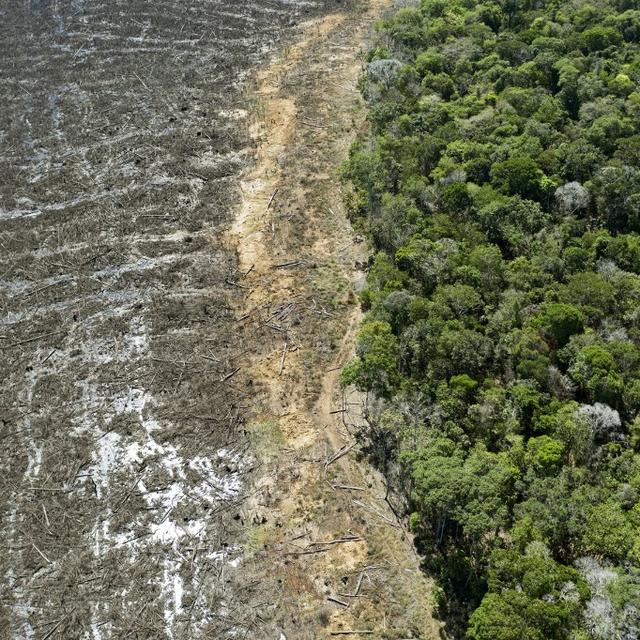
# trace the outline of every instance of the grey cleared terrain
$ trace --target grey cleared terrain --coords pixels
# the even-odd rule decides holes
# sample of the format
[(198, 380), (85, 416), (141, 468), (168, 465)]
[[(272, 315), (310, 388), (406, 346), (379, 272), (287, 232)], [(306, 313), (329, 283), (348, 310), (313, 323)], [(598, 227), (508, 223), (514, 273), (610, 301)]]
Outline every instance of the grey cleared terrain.
[(237, 199), (237, 176), (250, 160), (242, 82), (297, 22), (338, 5), (330, 0), (316, 2), (217, 0), (37, 1), (0, 4), (0, 378), (0, 517), (3, 523), (0, 550), (0, 638), (190, 638), (261, 637), (261, 607), (244, 606), (252, 590), (251, 579), (230, 577), (241, 553), (237, 543), (237, 510), (253, 464), (241, 426), (251, 401), (250, 385), (239, 369), (245, 344), (237, 339), (234, 309), (238, 278), (234, 252), (222, 242)]

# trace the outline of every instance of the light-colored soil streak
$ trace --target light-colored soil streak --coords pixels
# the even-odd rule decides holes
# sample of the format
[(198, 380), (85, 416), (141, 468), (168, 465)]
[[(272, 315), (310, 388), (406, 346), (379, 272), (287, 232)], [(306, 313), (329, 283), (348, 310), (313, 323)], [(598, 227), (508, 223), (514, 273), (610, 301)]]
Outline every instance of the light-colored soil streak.
[(365, 116), (356, 86), (361, 67), (361, 46), (375, 18), (391, 3), (384, 0), (370, 0), (361, 12), (336, 13), (301, 26), (298, 40), (255, 77), (252, 136), (255, 143), (255, 165), (242, 181), (242, 202), (228, 239), (236, 247), (241, 271), (237, 282), (246, 292), (240, 314), (240, 331), (258, 338), (247, 365), (255, 390), (255, 411), (249, 428), (262, 465), (253, 496), (236, 515), (246, 527), (245, 556), (237, 570), (273, 604), (261, 637), (320, 638), (351, 631), (351, 637), (400, 638), (437, 638), (440, 626), (431, 615), (430, 584), (421, 572), (411, 541), (386, 502), (383, 478), (362, 459), (358, 437), (360, 399), (354, 395), (343, 399), (338, 388), (339, 370), (351, 356), (361, 312), (354, 292), (367, 251), (346, 218), (336, 171)]

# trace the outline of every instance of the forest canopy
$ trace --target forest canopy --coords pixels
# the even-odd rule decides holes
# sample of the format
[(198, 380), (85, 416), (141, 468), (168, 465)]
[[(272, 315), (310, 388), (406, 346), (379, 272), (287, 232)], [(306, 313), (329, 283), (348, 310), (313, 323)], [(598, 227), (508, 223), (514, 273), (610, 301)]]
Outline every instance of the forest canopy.
[(354, 359), (343, 371), (343, 384), (354, 384), (377, 399), (370, 416), (373, 436), (391, 481), (407, 495), (411, 524), (428, 571), (439, 580), (438, 605), (454, 632), (471, 640), (630, 640), (640, 638), (640, 0), (500, 1), (423, 0), (407, 3), (379, 25), (376, 45), (369, 53), (362, 89), (369, 106), (370, 131), (353, 146), (344, 174), (353, 187), (348, 202), (354, 222), (366, 229), (376, 249), (361, 300), (366, 313)]

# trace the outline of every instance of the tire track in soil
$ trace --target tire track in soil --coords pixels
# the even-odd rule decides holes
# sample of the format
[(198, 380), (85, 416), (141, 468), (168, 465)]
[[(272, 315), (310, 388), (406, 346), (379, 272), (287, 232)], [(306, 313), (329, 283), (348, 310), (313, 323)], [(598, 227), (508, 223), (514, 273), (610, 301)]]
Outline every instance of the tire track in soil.
[(348, 223), (336, 171), (358, 129), (364, 125), (364, 112), (356, 86), (361, 67), (361, 45), (375, 19), (391, 4), (386, 0), (371, 0), (352, 12), (337, 13), (303, 24), (295, 44), (255, 76), (252, 135), (256, 163), (242, 181), (242, 202), (227, 239), (237, 250), (240, 273), (238, 282), (246, 291), (239, 315), (242, 332), (256, 343), (247, 366), (256, 392), (250, 433), (263, 468), (252, 497), (235, 517), (245, 525), (245, 554), (238, 571), (267, 604), (261, 610), (268, 619), (258, 637), (312, 639), (356, 629), (371, 632), (364, 637), (439, 637), (440, 625), (431, 615), (431, 584), (422, 573), (410, 539), (386, 502), (383, 477), (358, 456), (361, 398), (352, 393), (342, 399), (338, 387), (340, 368), (350, 359), (361, 315), (354, 291), (368, 253)]

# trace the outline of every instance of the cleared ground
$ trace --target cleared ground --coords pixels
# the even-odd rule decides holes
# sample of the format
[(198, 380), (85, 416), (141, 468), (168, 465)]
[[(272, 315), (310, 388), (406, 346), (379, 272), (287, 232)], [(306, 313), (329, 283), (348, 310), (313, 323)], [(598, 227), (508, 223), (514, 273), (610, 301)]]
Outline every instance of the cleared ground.
[(240, 521), (237, 512), (257, 467), (243, 423), (254, 392), (241, 364), (247, 347), (236, 327), (240, 288), (235, 249), (223, 240), (237, 200), (238, 176), (250, 158), (247, 109), (239, 83), (298, 22), (346, 3), (320, 2), (191, 0), (7, 3), (0, 11), (0, 341), (1, 354), (0, 499), (3, 539), (0, 548), (0, 638), (219, 638), (259, 632), (259, 609), (248, 610), (225, 574), (237, 563)]
[(388, 494), (383, 477), (370, 465), (366, 455), (368, 429), (361, 412), (363, 398), (352, 392), (342, 396), (338, 384), (339, 371), (352, 355), (361, 314), (355, 293), (368, 259), (367, 242), (355, 235), (346, 215), (338, 168), (358, 130), (364, 126), (364, 110), (357, 88), (367, 37), (376, 18), (392, 4), (387, 0), (367, 0), (351, 11), (337, 11), (301, 26), (294, 43), (252, 78), (251, 95), (257, 100), (251, 132), (255, 147), (255, 164), (243, 177), (241, 205), (228, 237), (238, 250), (243, 289), (238, 326), (253, 339), (248, 339), (247, 367), (257, 388), (247, 426), (261, 470), (254, 478), (252, 495), (239, 508), (243, 552), (234, 578), (245, 581), (243, 592), (246, 607), (260, 612), (260, 628), (255, 637), (300, 640), (337, 637), (430, 640), (447, 636), (432, 614), (431, 583), (419, 569), (420, 562), (403, 522), (404, 506)]

